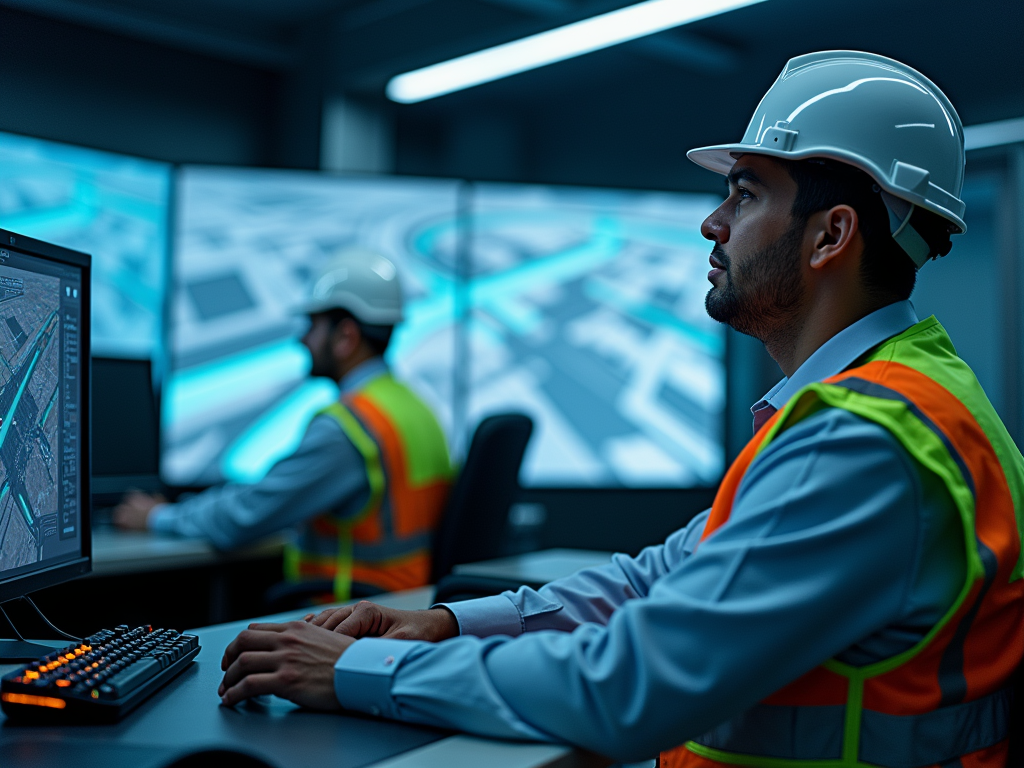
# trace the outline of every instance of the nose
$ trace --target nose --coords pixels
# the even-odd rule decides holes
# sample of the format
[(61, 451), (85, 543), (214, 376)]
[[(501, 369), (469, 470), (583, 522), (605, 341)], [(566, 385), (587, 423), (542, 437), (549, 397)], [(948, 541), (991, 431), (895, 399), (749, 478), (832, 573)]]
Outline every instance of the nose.
[(700, 230), (703, 237), (719, 244), (723, 244), (729, 240), (729, 228), (723, 217), (721, 207), (710, 214), (703, 222)]

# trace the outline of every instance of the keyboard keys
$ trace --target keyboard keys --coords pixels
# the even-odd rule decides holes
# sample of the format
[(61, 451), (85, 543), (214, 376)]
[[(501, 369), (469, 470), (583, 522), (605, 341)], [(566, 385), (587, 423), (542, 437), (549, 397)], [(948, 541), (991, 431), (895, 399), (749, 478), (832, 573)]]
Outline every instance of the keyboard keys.
[(134, 628), (121, 624), (113, 630), (102, 630), (86, 638), (84, 642), (55, 651), (3, 677), (0, 687), (0, 703), (9, 715), (39, 714), (44, 705), (33, 706), (28, 702), (60, 702), (61, 706), (46, 706), (49, 715), (59, 710), (61, 718), (73, 717), (76, 713), (84, 719), (115, 720), (147, 697), (160, 685), (184, 669), (199, 650), (198, 637), (167, 629), (153, 629), (150, 625)]

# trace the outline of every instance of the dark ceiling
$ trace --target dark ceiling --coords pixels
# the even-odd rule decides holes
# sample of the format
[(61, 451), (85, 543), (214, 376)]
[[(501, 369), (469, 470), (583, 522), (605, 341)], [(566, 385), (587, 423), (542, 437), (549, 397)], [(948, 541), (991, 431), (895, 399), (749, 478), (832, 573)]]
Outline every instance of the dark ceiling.
[(921, 70), (944, 88), (967, 125), (1024, 115), (1024, 69), (1018, 63), (1024, 8), (1021, 0), (977, 0), (969, 4), (928, 0), (870, 0), (848, 1), (773, 0), (599, 52), (416, 105), (391, 105), (383, 96), (384, 84), (396, 74), (623, 5), (605, 0), (174, 0), (0, 0), (0, 5), (234, 62), (292, 80), (305, 78), (324, 94), (344, 95), (386, 112), (394, 122), (397, 137), (396, 168), (399, 172), (534, 181), (689, 189), (716, 187), (720, 182), (684, 161), (687, 147), (738, 138), (757, 102), (790, 56), (814, 50), (840, 48), (869, 50), (898, 58)]

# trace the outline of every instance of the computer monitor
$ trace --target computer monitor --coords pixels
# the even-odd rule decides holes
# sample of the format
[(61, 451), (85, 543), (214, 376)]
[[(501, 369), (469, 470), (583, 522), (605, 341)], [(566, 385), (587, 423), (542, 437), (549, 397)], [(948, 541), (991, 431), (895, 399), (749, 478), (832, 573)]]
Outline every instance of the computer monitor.
[(161, 487), (159, 472), (159, 418), (150, 360), (107, 358), (93, 356), (92, 361), (92, 494), (97, 503), (116, 502), (127, 490), (158, 491)]
[(337, 250), (354, 245), (376, 250), (396, 263), (405, 296), (405, 321), (398, 327), (386, 354), (392, 369), (434, 409), (443, 427), (451, 429), (455, 310), (455, 269), (459, 183), (445, 180), (335, 176), (321, 173), (209, 167), (184, 167), (177, 178), (174, 289), (171, 296), (171, 373), (163, 392), (161, 475), (168, 484), (188, 486), (257, 481), (275, 461), (293, 451), (314, 413), (337, 399), (337, 386), (325, 379), (309, 379), (310, 355), (299, 341), (306, 320), (294, 312), (307, 298), (317, 274)]
[(725, 330), (704, 311), (710, 243), (700, 235), (700, 223), (721, 201), (710, 195), (482, 183), (474, 185), (468, 294), (471, 308), (466, 329), (468, 356), (466, 423), (469, 429), (491, 412), (522, 411), (532, 416), (536, 427), (520, 474), (527, 487), (691, 487), (716, 485), (724, 471)]
[[(90, 257), (0, 229), (0, 465), (0, 603), (89, 572), (91, 555), (89, 488), (89, 443)], [(0, 659), (39, 657), (41, 651), (23, 648), (17, 641), (0, 641)]]
[(169, 164), (8, 133), (0, 132), (0, 227), (93, 255), (93, 350), (101, 355), (158, 359), (163, 346), (164, 289), (168, 270), (168, 221), (173, 167)]

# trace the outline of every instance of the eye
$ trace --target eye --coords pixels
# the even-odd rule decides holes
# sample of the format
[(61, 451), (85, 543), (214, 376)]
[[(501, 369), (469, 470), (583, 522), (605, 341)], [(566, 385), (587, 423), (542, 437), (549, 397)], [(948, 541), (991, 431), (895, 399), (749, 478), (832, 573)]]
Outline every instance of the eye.
[(737, 186), (737, 194), (742, 198), (750, 199), (754, 199), (755, 197), (749, 190), (743, 187)]

